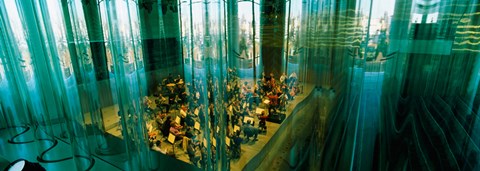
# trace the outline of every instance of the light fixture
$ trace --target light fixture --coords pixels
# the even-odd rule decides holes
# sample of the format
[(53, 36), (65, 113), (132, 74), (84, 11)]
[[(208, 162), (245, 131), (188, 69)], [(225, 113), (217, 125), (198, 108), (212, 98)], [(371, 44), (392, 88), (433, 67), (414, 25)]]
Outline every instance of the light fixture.
[(8, 165), (4, 170), (5, 171), (47, 171), (38, 163), (36, 163), (30, 162), (24, 159), (18, 159)]

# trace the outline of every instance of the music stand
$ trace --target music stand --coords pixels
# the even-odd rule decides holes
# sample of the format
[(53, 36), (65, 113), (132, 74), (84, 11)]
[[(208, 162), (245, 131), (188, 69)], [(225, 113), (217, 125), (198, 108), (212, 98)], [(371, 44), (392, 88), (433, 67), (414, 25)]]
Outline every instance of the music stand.
[(176, 159), (175, 146), (175, 137), (176, 139), (175, 135), (174, 135), (171, 133), (169, 133), (168, 140), (167, 138), (168, 142), (172, 143), (173, 153), (173, 157), (175, 157)]
[(180, 124), (181, 120), (181, 118), (177, 116), (176, 115), (175, 122), (178, 124)]
[(194, 127), (196, 130), (200, 130), (200, 123), (199, 122), (195, 122)]
[(225, 138), (226, 142), (226, 145), (229, 146), (230, 146), (230, 138), (226, 136)]
[(253, 126), (254, 120), (254, 118), (246, 116), (244, 117), (244, 121), (242, 122), (247, 123), (248, 123), (249, 120), (250, 122)]
[(257, 106), (255, 113), (259, 115), (263, 113), (262, 112), (266, 109), (258, 108)]
[(240, 131), (240, 127), (236, 125), (234, 125), (234, 133), (237, 133), (235, 132)]
[(199, 109), (197, 108), (194, 110), (194, 113), (197, 117), (199, 114)]

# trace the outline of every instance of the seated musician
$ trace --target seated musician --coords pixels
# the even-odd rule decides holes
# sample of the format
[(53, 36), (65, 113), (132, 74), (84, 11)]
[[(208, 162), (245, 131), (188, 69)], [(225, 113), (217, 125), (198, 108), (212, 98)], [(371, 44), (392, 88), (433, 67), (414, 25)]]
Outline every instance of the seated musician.
[(259, 117), (260, 121), (259, 124), (259, 128), (263, 130), (261, 131), (266, 131), (267, 129), (266, 125), (266, 121), (268, 117), (268, 116), (265, 111), (262, 111), (261, 115)]
[(289, 95), (289, 99), (293, 100), (297, 92), (296, 87), (291, 86), (293, 87), (290, 89)]
[(195, 115), (190, 111), (189, 111), (186, 116), (185, 119), (185, 124), (188, 126), (193, 127), (195, 123)]
[(284, 81), (288, 78), (287, 77), (286, 73), (283, 73), (280, 78), (279, 80), (281, 84), (282, 82), (282, 84), (286, 82)]
[(235, 100), (232, 105), (234, 106), (232, 106), (233, 110), (233, 113), (239, 115), (241, 112), (240, 106), (240, 102), (237, 100)]
[(249, 82), (245, 81), (241, 88), (243, 93), (244, 93), (248, 92), (249, 88), (248, 83)]
[(167, 137), (169, 134), (172, 121), (171, 116), (167, 116), (164, 120), (162, 124), (161, 125), (161, 131), (164, 137)]
[(187, 106), (183, 105), (180, 107), (180, 108), (179, 112), (182, 118), (185, 118), (187, 115), (187, 110), (188, 110)]
[(174, 136), (175, 134), (176, 140), (183, 139), (183, 138), (185, 135), (186, 134), (182, 132), (179, 130), (183, 128), (184, 127), (179, 124), (175, 122), (171, 122), (171, 124), (169, 132), (173, 134)]
[(273, 73), (270, 73), (270, 75), (264, 75), (264, 80), (265, 82), (269, 82), (271, 80)]
[(174, 83), (174, 79), (171, 72), (170, 74), (169, 72), (169, 74), (166, 81), (167, 84)]
[(154, 109), (152, 100), (150, 100), (148, 96), (145, 96), (143, 100), (143, 105), (144, 103), (145, 108), (147, 108), (151, 110), (153, 110)]
[(276, 86), (276, 82), (275, 78), (272, 77), (269, 82), (271, 88), (274, 89)]
[(233, 114), (229, 116), (232, 117), (230, 119), (232, 128), (233, 126), (234, 128), (234, 126), (239, 124), (240, 122), (239, 123), (240, 118), (239, 120), (240, 116), (237, 114)]
[[(176, 104), (176, 100), (175, 102), (177, 95), (174, 91), (173, 89), (169, 91), (168, 98), (169, 107), (173, 106)], [(168, 108), (167, 111), (168, 113)]]
[(157, 106), (160, 106), (164, 109), (166, 109), (166, 113), (168, 113), (170, 108), (169, 100), (161, 94), (159, 94), (159, 96), (156, 102), (157, 104)]
[(258, 92), (253, 92), (252, 96), (251, 97), (251, 103), (250, 101), (251, 105), (253, 103), (255, 103), (257, 107), (261, 101), (260, 99), (260, 95), (259, 97)]
[(177, 75), (177, 79), (176, 77), (174, 80), (175, 83), (179, 83), (182, 79), (180, 75)]
[(195, 136), (195, 132), (194, 128), (190, 127), (187, 127), (187, 129), (185, 135), (187, 137), (191, 139), (192, 138)]
[[(163, 88), (161, 84), (159, 84), (158, 86), (157, 84), (156, 91), (154, 94), (154, 97), (158, 97), (158, 93), (159, 93), (163, 92)], [(157, 96), (155, 96), (156, 93)]]
[(282, 93), (279, 97), (279, 106), (280, 110), (284, 111), (285, 109), (286, 111), (286, 107), (287, 101), (288, 99), (286, 94), (288, 93)]
[(167, 150), (166, 149), (162, 149), (160, 148), (161, 146), (161, 141), (157, 140), (155, 141), (153, 141), (155, 142), (151, 144), (153, 144), (151, 148), (153, 148), (151, 149), (159, 152), (163, 154), (166, 154), (167, 152)]
[(270, 111), (275, 110), (276, 110), (276, 108), (278, 105), (278, 98), (279, 98), (278, 94), (274, 93), (273, 93), (269, 95), (268, 96), (268, 97), (270, 101), (269, 108), (268, 110), (269, 114), (274, 114)]
[(186, 95), (184, 85), (179, 83), (177, 83), (177, 85), (174, 90), (174, 91), (177, 95), (179, 99), (178, 100), (179, 103), (182, 104), (183, 104), (184, 100), (186, 100), (186, 97), (182, 97)]
[(163, 113), (159, 111), (158, 110), (155, 116), (155, 120), (157, 124), (158, 125), (160, 126), (161, 125), (165, 122), (166, 118), (166, 114)]
[(188, 144), (187, 151), (188, 157), (189, 155), (190, 162), (196, 166), (200, 165), (197, 163), (200, 161), (201, 155), (199, 147), (200, 146), (198, 142), (198, 141), (192, 139)]
[(232, 138), (232, 143), (231, 148), (230, 146), (232, 152), (231, 154), (232, 158), (234, 158), (235, 159), (240, 158), (241, 150), (241, 144), (243, 140), (240, 136), (240, 131), (236, 131), (238, 132), (235, 132)]
[(289, 77), (288, 80), (289, 86), (291, 87), (296, 83), (297, 79), (297, 74), (294, 72), (292, 72)]
[(242, 113), (241, 117), (244, 118), (246, 115), (247, 117), (250, 116), (250, 112), (248, 108), (245, 108)]

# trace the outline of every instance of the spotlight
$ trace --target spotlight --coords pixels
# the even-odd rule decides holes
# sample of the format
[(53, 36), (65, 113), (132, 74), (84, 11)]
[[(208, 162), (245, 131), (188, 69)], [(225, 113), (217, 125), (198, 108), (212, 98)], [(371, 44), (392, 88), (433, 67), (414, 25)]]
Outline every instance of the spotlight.
[(4, 170), (5, 171), (47, 171), (38, 163), (36, 163), (30, 162), (24, 159), (19, 159), (9, 164)]

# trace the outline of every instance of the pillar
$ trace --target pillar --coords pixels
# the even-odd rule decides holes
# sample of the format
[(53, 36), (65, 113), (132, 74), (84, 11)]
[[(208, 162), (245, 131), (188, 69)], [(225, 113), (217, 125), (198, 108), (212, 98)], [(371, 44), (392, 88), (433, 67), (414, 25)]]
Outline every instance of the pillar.
[(285, 6), (286, 2), (283, 0), (268, 0), (266, 1), (262, 1), (261, 8), (260, 34), (261, 42), (261, 57), (264, 69), (265, 75), (272, 73), (277, 77), (280, 76), (284, 67), (282, 67), (283, 59), (283, 52), (285, 25)]

